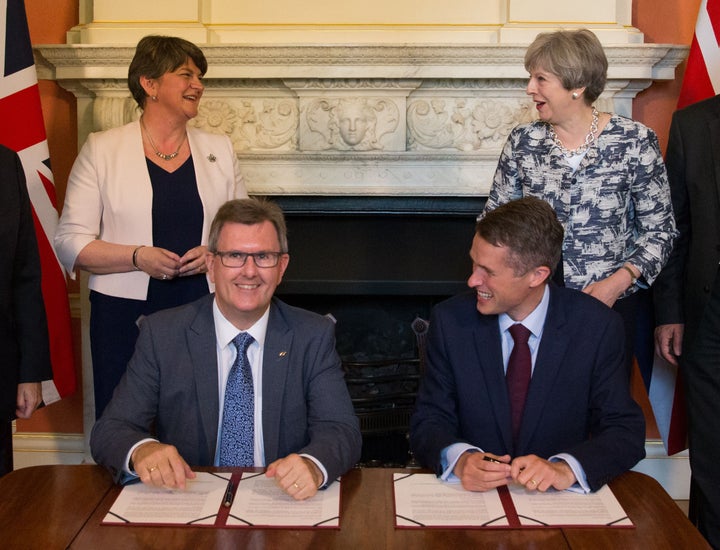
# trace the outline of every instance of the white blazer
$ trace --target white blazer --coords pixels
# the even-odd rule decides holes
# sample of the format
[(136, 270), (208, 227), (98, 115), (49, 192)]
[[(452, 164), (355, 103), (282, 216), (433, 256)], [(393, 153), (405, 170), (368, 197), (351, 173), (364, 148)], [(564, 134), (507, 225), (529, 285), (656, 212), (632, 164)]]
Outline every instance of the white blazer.
[[(54, 245), (60, 261), (73, 278), (77, 256), (85, 246), (96, 239), (119, 244), (152, 246), (152, 186), (147, 168), (139, 121), (89, 135), (74, 164), (69, 177), (64, 206), (54, 238)], [(204, 217), (201, 244), (207, 244), (210, 225), (219, 207), (229, 199), (248, 197), (230, 138), (188, 127), (188, 139), (194, 164), (198, 190), (203, 205)], [(88, 288), (107, 295), (142, 300), (147, 298), (149, 275), (142, 271), (104, 274), (90, 274)]]

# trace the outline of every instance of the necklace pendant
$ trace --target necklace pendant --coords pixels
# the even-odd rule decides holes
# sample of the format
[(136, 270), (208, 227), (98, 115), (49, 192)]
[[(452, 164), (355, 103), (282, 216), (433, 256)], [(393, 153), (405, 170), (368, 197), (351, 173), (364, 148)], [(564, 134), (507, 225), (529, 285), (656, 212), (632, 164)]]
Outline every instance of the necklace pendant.
[(166, 161), (169, 161), (175, 158), (179, 154), (179, 150), (169, 154), (164, 154), (157, 150), (155, 150), (156, 155), (162, 159)]
[(583, 144), (575, 149), (571, 150), (566, 148), (557, 135), (552, 124), (549, 124), (548, 132), (551, 139), (565, 157), (569, 158), (586, 152), (596, 140), (596, 135), (599, 125), (599, 114), (596, 108), (593, 105), (592, 110), (592, 117), (591, 126)]

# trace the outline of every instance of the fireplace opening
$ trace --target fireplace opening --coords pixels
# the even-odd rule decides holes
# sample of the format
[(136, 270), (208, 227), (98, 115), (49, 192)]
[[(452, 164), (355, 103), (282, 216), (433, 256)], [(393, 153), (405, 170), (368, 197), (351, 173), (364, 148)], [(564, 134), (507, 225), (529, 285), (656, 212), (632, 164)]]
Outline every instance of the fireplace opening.
[(272, 198), (284, 209), (287, 222), (291, 261), (276, 295), (287, 302), (335, 319), (337, 347), (363, 435), (363, 450), (360, 466), (403, 466), (413, 462), (408, 451), (409, 420), (423, 367), (424, 332), (418, 332), (419, 322), (429, 319), (430, 311), (436, 303), (465, 290), (470, 270), (469, 252), (477, 214), (482, 210), (484, 199), (480, 197), (410, 197), (280, 196)]

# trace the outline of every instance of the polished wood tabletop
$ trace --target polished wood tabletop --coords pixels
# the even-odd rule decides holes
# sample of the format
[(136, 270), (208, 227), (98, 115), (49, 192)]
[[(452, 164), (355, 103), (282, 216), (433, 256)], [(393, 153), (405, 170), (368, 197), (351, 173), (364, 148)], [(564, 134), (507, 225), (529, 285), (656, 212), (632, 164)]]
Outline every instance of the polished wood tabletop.
[(367, 468), (350, 470), (343, 478), (342, 487), (340, 529), (268, 529), (246, 528), (116, 526), (102, 525), (102, 520), (120, 491), (103, 468), (89, 465), (71, 466), (30, 466), (0, 478), (0, 546), (4, 548), (70, 548), (99, 550), (154, 548), (214, 548), (371, 549), (492, 548), (515, 549), (648, 549), (709, 548), (697, 530), (693, 527), (679, 508), (655, 480), (641, 473), (628, 472), (611, 483), (611, 488), (635, 525), (630, 528), (427, 529), (396, 529), (394, 525), (394, 506), (391, 474), (400, 470)]

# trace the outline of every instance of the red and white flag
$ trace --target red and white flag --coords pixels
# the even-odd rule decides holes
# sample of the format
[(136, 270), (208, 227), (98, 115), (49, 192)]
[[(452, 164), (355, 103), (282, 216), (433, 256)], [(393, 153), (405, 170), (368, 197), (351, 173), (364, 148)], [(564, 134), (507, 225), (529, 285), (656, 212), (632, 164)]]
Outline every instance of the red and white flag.
[(682, 86), (677, 108), (682, 108), (690, 104), (713, 96), (720, 92), (720, 48), (718, 44), (720, 40), (720, 0), (702, 0), (699, 11), (694, 34), (687, 62)]
[(42, 290), (48, 322), (53, 380), (43, 382), (43, 395), (46, 405), (74, 393), (76, 386), (70, 316), (65, 274), (51, 244), (58, 221), (57, 199), (51, 169), (36, 72), (23, 0), (0, 0), (0, 115), (0, 142), (18, 153), (24, 168), (32, 209), (42, 268)]

